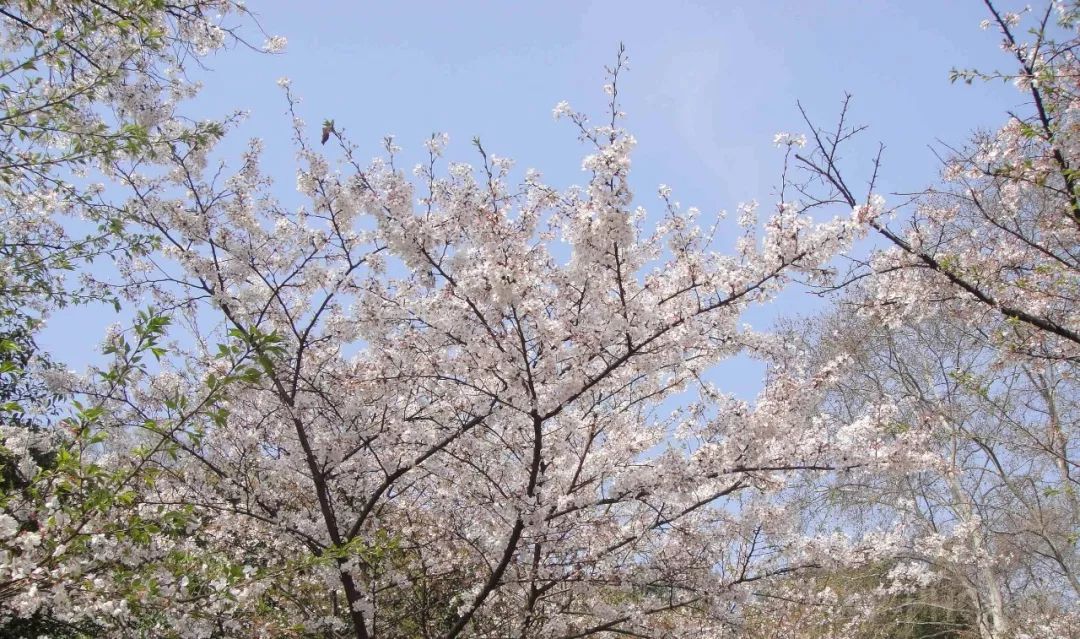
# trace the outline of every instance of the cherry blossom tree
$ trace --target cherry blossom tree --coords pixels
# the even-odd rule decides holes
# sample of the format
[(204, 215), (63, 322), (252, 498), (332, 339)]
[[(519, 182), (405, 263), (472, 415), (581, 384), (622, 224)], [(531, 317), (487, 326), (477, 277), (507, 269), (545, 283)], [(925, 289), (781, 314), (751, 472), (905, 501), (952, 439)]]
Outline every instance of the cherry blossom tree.
[[(1000, 31), (1004, 49), (1020, 65), (1016, 73), (955, 72), (956, 79), (1007, 79), (1030, 98), (1028, 115), (1014, 113), (998, 132), (977, 134), (968, 149), (948, 150), (941, 185), (892, 209), (874, 195), (858, 196), (839, 161), (840, 149), (861, 129), (848, 126), (846, 104), (837, 129), (812, 127), (810, 150), (796, 154), (796, 163), (808, 173), (789, 185), (813, 204), (848, 202), (888, 246), (858, 260), (840, 284), (851, 289), (833, 315), (812, 329), (801, 328), (803, 348), (825, 361), (850, 357), (825, 403), (837, 421), (874, 407), (892, 406), (895, 432), (922, 431), (926, 436), (923, 464), (879, 470), (874, 476), (816, 478), (804, 498), (808, 529), (846, 529), (838, 553), (854, 561), (835, 568), (864, 579), (868, 571), (880, 574), (873, 592), (832, 588), (826, 575), (815, 576), (816, 584), (791, 583), (816, 610), (805, 623), (833, 624), (829, 610), (879, 610), (898, 594), (917, 595), (903, 606), (935, 607), (938, 588), (961, 593), (962, 621), (951, 632), (980, 637), (1077, 637), (1077, 547), (1076, 418), (1078, 346), (1077, 319), (1080, 231), (1076, 215), (1075, 154), (1076, 4), (1051, 4), (1036, 15), (1008, 14), (987, 3), (990, 19), (983, 25)], [(1022, 42), (1017, 34), (1024, 19), (1033, 22), (1031, 42)]]
[[(960, 636), (989, 638), (1012, 637), (1024, 628), (1046, 627), (1041, 636), (1071, 637), (1078, 619), (1069, 614), (1079, 598), (1077, 536), (1080, 521), (1075, 478), (1077, 388), (1074, 374), (1063, 363), (1001, 362), (1001, 352), (962, 319), (943, 316), (894, 328), (858, 312), (858, 297), (807, 332), (803, 346), (824, 358), (851, 357), (825, 403), (838, 420), (887, 403), (896, 407), (895, 432), (921, 431), (927, 434), (925, 463), (910, 467), (879, 468), (872, 476), (815, 478), (807, 487), (803, 509), (811, 532), (826, 533), (839, 527), (848, 531), (856, 549), (861, 535), (877, 540), (881, 531), (891, 531), (891, 538), (865, 554), (848, 554), (859, 568), (838, 579), (836, 575), (820, 575), (816, 589), (845, 595), (827, 603), (863, 609), (863, 614), (819, 618), (823, 624), (845, 619), (853, 623), (889, 605), (904, 611), (938, 609), (947, 618), (957, 614), (950, 631)], [(855, 591), (844, 583), (870, 580), (870, 587)], [(942, 600), (941, 591), (955, 594)]]
[(626, 61), (622, 55), (609, 71), (610, 113), (598, 126), (562, 102), (554, 114), (570, 121), (586, 146), (587, 185), (558, 192), (531, 170), (514, 183), (511, 163), (475, 141), (477, 166), (442, 160), (447, 138), (435, 135), (411, 179), (398, 165), (398, 148), (388, 139), (383, 158), (364, 164), (340, 124), (327, 130), (338, 146), (330, 158), (303, 124), (286, 80), (304, 205), (289, 209), (274, 197), (272, 180), (260, 172), (258, 140), (232, 172), (210, 161), (209, 144), (174, 145), (165, 174), (116, 167), (133, 196), (124, 209), (163, 242), (161, 250), (119, 262), (128, 296), (146, 295), (183, 330), (156, 372), (135, 372), (123, 387), (83, 378), (66, 382), (103, 405), (112, 444), (133, 447), (156, 468), (153, 484), (135, 498), (148, 513), (189, 513), (185, 540), (151, 537), (140, 553), (165, 559), (131, 566), (143, 587), (110, 622), (117, 632), (148, 622), (197, 634), (320, 632), (349, 636), (494, 636), (577, 637), (618, 633), (682, 636), (725, 632), (752, 584), (802, 567), (779, 550), (792, 541), (790, 523), (773, 498), (791, 472), (902, 463), (909, 445), (886, 429), (888, 416), (873, 409), (850, 425), (827, 423), (813, 409), (835, 367), (792, 362), (775, 372), (756, 403), (741, 402), (703, 381), (710, 366), (741, 351), (770, 352), (780, 348), (775, 339), (740, 328), (739, 317), (749, 305), (769, 301), (793, 275), (820, 278), (828, 261), (866, 228), (849, 210), (821, 224), (787, 201), (760, 223), (753, 205), (740, 207), (741, 239), (733, 256), (712, 248), (721, 220), (702, 226), (697, 209), (683, 209), (662, 186), (660, 225), (646, 231), (646, 210), (635, 205), (628, 180), (634, 139), (620, 127), (617, 81)]
[[(5, 300), (12, 307), (29, 306), (28, 310), (100, 297), (99, 292), (76, 289), (62, 276), (80, 263), (119, 247), (144, 245), (145, 238), (123, 236), (123, 221), (102, 194), (101, 171), (108, 177), (113, 161), (149, 161), (178, 140), (210, 138), (220, 134), (220, 123), (185, 121), (175, 107), (197, 91), (197, 84), (188, 81), (184, 73), (191, 60), (239, 40), (234, 28), (226, 24), (227, 16), (242, 9), (230, 2), (187, 1), (172, 3), (132, 0), (105, 2), (75, 0), (68, 2), (13, 2), (1, 9), (0, 72), (4, 80), (0, 90), (5, 109), (0, 137), (0, 176), (4, 209), (1, 250), (5, 259), (0, 281)], [(65, 216), (86, 219), (89, 232), (64, 223)]]
[[(0, 94), (4, 107), (0, 125), (0, 467), (0, 626), (6, 636), (69, 633), (81, 630), (52, 613), (59, 611), (81, 622), (91, 618), (68, 595), (89, 590), (125, 591), (125, 583), (117, 579), (104, 587), (89, 539), (93, 536), (132, 529), (137, 520), (116, 511), (126, 484), (140, 481), (137, 463), (127, 470), (96, 459), (103, 433), (96, 427), (101, 405), (73, 400), (48, 383), (60, 371), (35, 340), (42, 323), (58, 307), (104, 300), (119, 303), (114, 295), (81, 275), (95, 258), (149, 251), (155, 240), (128, 229), (125, 217), (103, 186), (116, 163), (152, 165), (163, 150), (180, 141), (200, 142), (220, 135), (220, 123), (185, 121), (176, 107), (198, 89), (184, 74), (192, 61), (239, 39), (229, 19), (247, 14), (241, 5), (226, 1), (44, 1), (7, 2), (0, 10)], [(124, 351), (116, 340), (105, 349), (118, 359), (104, 379), (121, 386), (149, 349), (161, 354), (155, 341), (164, 320), (145, 316), (134, 330), (140, 337)]]
[[(856, 263), (854, 279), (873, 273), (870, 289), (883, 318), (893, 325), (947, 311), (985, 328), (996, 324), (990, 336), (1005, 355), (1076, 362), (1080, 338), (1076, 309), (1080, 281), (1076, 247), (1080, 241), (1080, 221), (1076, 179), (1075, 123), (1077, 62), (1075, 52), (1079, 7), (1074, 3), (1048, 3), (1042, 13), (1028, 16), (1034, 23), (1031, 42), (1020, 41), (1016, 33), (1023, 15), (1000, 12), (992, 3), (986, 2), (991, 17), (983, 25), (1001, 32), (1003, 49), (1019, 64), (1016, 72), (953, 71), (954, 79), (1009, 79), (1031, 99), (1029, 114), (1011, 113), (1008, 123), (996, 132), (978, 134), (969, 149), (949, 152), (941, 185), (915, 201), (914, 211), (898, 206), (891, 209), (872, 192), (880, 163), (875, 159), (870, 190), (863, 196), (846, 179), (839, 152), (861, 128), (848, 125), (846, 100), (838, 128), (825, 130), (807, 121), (813, 133), (809, 151), (795, 156), (808, 181), (791, 185), (814, 203), (847, 202), (893, 249), (876, 252), (868, 263)], [(907, 212), (904, 230), (889, 223), (899, 212)]]

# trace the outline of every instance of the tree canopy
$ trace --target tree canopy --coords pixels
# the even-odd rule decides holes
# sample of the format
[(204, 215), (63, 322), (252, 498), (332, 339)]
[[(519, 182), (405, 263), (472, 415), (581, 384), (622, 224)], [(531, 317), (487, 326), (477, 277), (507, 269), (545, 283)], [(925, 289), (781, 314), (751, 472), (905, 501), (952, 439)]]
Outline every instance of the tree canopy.
[[(941, 174), (923, 192), (903, 198), (878, 192), (879, 159), (845, 152), (857, 134), (846, 99), (837, 124), (776, 135), (785, 159), (775, 206), (740, 205), (735, 221), (704, 216), (660, 187), (662, 211), (647, 211), (635, 196), (630, 165), (637, 140), (625, 128), (618, 92), (628, 57), (622, 46), (606, 73), (607, 111), (595, 120), (561, 101), (554, 112), (582, 142), (586, 183), (560, 190), (475, 141), (470, 163), (447, 160), (447, 136), (431, 136), (423, 163), (406, 172), (391, 138), (372, 162), (332, 119), (310, 129), (289, 81), (280, 82), (290, 115), (300, 206), (267, 167), (259, 139), (231, 158), (219, 143), (235, 134), (235, 116), (196, 122), (184, 109), (198, 89), (185, 72), (203, 56), (264, 34), (243, 4), (229, 0), (22, 0), (0, 7), (0, 439), (0, 632), (13, 637), (705, 637), (1080, 639), (1080, 393), (1080, 206), (1075, 49), (1080, 5), (1062, 2), (1012, 15), (987, 2), (987, 26), (999, 31), (1014, 72), (955, 71), (957, 81), (1008, 79), (1027, 97), (1029, 110), (943, 154)], [(133, 310), (133, 321), (102, 336), (104, 364), (74, 373), (37, 344), (41, 321), (64, 306), (102, 303)], [(745, 328), (741, 317), (795, 285), (830, 298), (829, 310), (765, 333)], [(739, 354), (767, 363), (762, 390), (752, 402), (727, 392), (711, 370)], [(862, 191), (849, 176), (852, 161), (871, 167), (872, 180)], [(719, 233), (738, 236), (731, 251), (719, 251)]]

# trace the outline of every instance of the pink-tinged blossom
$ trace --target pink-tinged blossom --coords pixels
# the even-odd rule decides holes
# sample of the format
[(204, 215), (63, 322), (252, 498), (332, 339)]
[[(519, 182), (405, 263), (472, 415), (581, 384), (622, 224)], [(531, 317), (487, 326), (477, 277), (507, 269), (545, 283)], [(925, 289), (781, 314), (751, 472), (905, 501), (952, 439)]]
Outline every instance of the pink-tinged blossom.
[[(293, 116), (301, 207), (279, 204), (259, 166), (261, 145), (254, 141), (230, 174), (213, 183), (205, 149), (161, 174), (127, 174), (143, 191), (128, 204), (141, 224), (164, 238), (154, 271), (124, 268), (130, 285), (180, 313), (195, 339), (177, 341), (159, 373), (139, 375), (123, 397), (94, 381), (91, 391), (106, 397), (117, 450), (156, 443), (172, 451), (146, 502), (147, 517), (172, 512), (157, 503), (190, 506), (183, 545), (204, 563), (187, 567), (197, 578), (152, 562), (175, 540), (153, 538), (139, 553), (176, 599), (208, 597), (204, 604), (163, 610), (161, 623), (178, 624), (200, 619), (253, 620), (260, 592), (286, 587), (321, 593), (304, 606), (285, 604), (274, 616), (316, 631), (387, 630), (397, 610), (424, 604), (434, 616), (452, 611), (494, 635), (522, 626), (542, 637), (613, 623), (633, 632), (659, 632), (685, 613), (718, 630), (753, 583), (780, 567), (781, 558), (753, 547), (753, 534), (787, 546), (791, 528), (771, 502), (797, 472), (900, 463), (901, 444), (882, 436), (889, 415), (872, 411), (842, 432), (813, 409), (839, 364), (817, 369), (807, 363), (777, 369), (757, 402), (740, 402), (702, 383), (708, 368), (746, 349), (763, 353), (778, 343), (745, 330), (739, 320), (745, 309), (773, 298), (791, 275), (815, 273), (863, 230), (844, 218), (820, 224), (789, 203), (759, 217), (756, 204), (739, 207), (747, 240), (733, 256), (715, 250), (721, 221), (666, 199), (666, 214), (655, 226), (630, 189), (634, 138), (610, 122), (594, 127), (577, 113), (569, 116), (588, 147), (584, 185), (556, 191), (533, 172), (516, 185), (511, 162), (480, 147), (472, 163), (442, 163), (446, 137), (428, 140), (430, 159), (409, 178), (387, 158), (360, 165), (344, 137), (337, 157), (312, 144), (289, 93)], [(103, 534), (99, 552), (130, 553), (129, 545)], [(663, 418), (655, 410), (677, 396), (687, 407)], [(633, 606), (605, 605), (619, 592), (637, 599)], [(413, 598), (424, 589), (443, 598), (427, 604)]]

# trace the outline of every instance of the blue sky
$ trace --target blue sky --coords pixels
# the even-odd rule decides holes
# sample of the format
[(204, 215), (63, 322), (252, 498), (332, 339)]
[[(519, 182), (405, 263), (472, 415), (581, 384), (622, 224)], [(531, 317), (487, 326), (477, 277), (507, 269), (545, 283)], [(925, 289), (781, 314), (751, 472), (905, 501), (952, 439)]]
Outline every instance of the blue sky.
[[(765, 201), (777, 179), (780, 155), (769, 144), (775, 131), (802, 129), (794, 101), (800, 100), (825, 123), (832, 121), (844, 91), (854, 94), (855, 119), (870, 126), (866, 143), (886, 142), (889, 186), (914, 190), (932, 178), (936, 167), (927, 145), (937, 139), (960, 143), (973, 127), (996, 125), (1022, 97), (1006, 86), (950, 86), (947, 73), (953, 66), (1008, 67), (1009, 60), (998, 50), (996, 33), (977, 28), (986, 13), (979, 0), (688, 2), (524, 2), (400, 3), (310, 2), (276, 0), (252, 4), (267, 32), (285, 34), (290, 43), (286, 54), (272, 58), (236, 51), (212, 61), (200, 107), (209, 113), (239, 106), (253, 111), (244, 133), (262, 136), (273, 145), (275, 134), (284, 134), (283, 104), (275, 79), (290, 76), (310, 124), (331, 117), (357, 141), (370, 143), (373, 156), (382, 135), (393, 133), (407, 150), (416, 151), (431, 131), (446, 131), (452, 138), (451, 156), (470, 157), (469, 139), (478, 134), (491, 150), (543, 171), (554, 183), (580, 181), (579, 150), (572, 128), (551, 119), (551, 108), (563, 98), (582, 111), (603, 113), (603, 65), (612, 62), (619, 41), (628, 47), (632, 67), (621, 86), (629, 126), (641, 144), (634, 166), (642, 195), (661, 182), (670, 184), (682, 200), (705, 209), (732, 208), (737, 201), (757, 197)], [(289, 170), (290, 152), (282, 146), (282, 170)]]
[[(783, 155), (770, 144), (775, 131), (805, 131), (794, 103), (799, 99), (822, 124), (832, 124), (845, 91), (853, 94), (853, 121), (870, 126), (850, 155), (855, 162), (882, 142), (886, 145), (883, 191), (914, 191), (934, 180), (938, 164), (929, 147), (938, 140), (961, 145), (973, 129), (997, 126), (1024, 97), (1007, 85), (951, 85), (947, 77), (952, 67), (1011, 68), (994, 31), (979, 30), (986, 11), (978, 0), (825, 0), (734, 2), (360, 2), (274, 0), (249, 3), (267, 32), (288, 37), (287, 52), (273, 57), (238, 49), (209, 60), (202, 95), (191, 108), (195, 115), (218, 116), (237, 107), (252, 114), (224, 148), (225, 157), (240, 150), (248, 136), (265, 139), (267, 166), (286, 198), (295, 183), (285, 103), (276, 79), (290, 77), (313, 136), (326, 117), (376, 156), (382, 136), (395, 134), (407, 160), (420, 157), (423, 141), (434, 131), (450, 133), (450, 159), (476, 161), (469, 140), (479, 135), (489, 152), (516, 159), (520, 168), (537, 168), (557, 187), (583, 181), (579, 160), (584, 151), (568, 123), (553, 121), (550, 110), (560, 99), (598, 116), (604, 112), (603, 65), (613, 62), (619, 41), (627, 45), (631, 69), (619, 83), (627, 126), (638, 139), (633, 181), (642, 206), (659, 211), (655, 186), (666, 182), (680, 201), (711, 213), (750, 199), (771, 202)], [(87, 327), (91, 315), (106, 326), (115, 316), (77, 311), (55, 316), (44, 340), (70, 344), (70, 331), (78, 324), (81, 335), (99, 335)], [(785, 296), (781, 312), (794, 313), (809, 308), (805, 296)], [(751, 374), (730, 388), (745, 393), (757, 386)], [(82, 347), (74, 349), (72, 364), (82, 363)], [(750, 317), (761, 324), (772, 314)]]

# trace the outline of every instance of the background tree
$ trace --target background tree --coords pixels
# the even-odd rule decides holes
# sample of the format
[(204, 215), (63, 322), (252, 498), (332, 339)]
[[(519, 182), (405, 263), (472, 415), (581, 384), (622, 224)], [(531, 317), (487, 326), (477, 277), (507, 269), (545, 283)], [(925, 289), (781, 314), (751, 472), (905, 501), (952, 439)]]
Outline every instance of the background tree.
[[(185, 69), (198, 58), (239, 39), (227, 20), (246, 12), (233, 1), (78, 0), (42, 1), (8, 2), (0, 9), (0, 260), (0, 464), (3, 490), (0, 494), (0, 624), (6, 637), (77, 632), (78, 624), (103, 612), (128, 586), (117, 579), (105, 587), (98, 572), (110, 561), (96, 562), (90, 539), (137, 527), (128, 502), (115, 512), (135, 476), (98, 463), (102, 433), (96, 428), (101, 405), (75, 401), (52, 382), (65, 376), (37, 346), (37, 330), (55, 308), (94, 301), (120, 302), (115, 295), (85, 276), (91, 262), (99, 257), (143, 253), (153, 248), (154, 238), (129, 231), (126, 216), (104, 184), (118, 164), (149, 166), (178, 141), (196, 145), (214, 138), (222, 131), (219, 123), (186, 121), (175, 107), (197, 89), (185, 78)], [(161, 320), (147, 316), (135, 327), (136, 343), (113, 339), (105, 350), (118, 359), (103, 378), (121, 386), (149, 349), (161, 350), (155, 341)], [(88, 610), (78, 597), (100, 598)]]
[(967, 624), (952, 629), (961, 636), (1008, 637), (1048, 619), (1067, 625), (1078, 597), (1077, 582), (1080, 511), (1072, 462), (1076, 454), (1077, 392), (1075, 379), (1062, 362), (1002, 361), (1000, 351), (987, 343), (986, 334), (972, 333), (965, 321), (942, 316), (893, 329), (858, 313), (859, 298), (805, 332), (804, 346), (829, 359), (845, 354), (851, 358), (825, 404), (839, 419), (865, 411), (868, 405), (895, 407), (893, 428), (897, 433), (918, 430), (928, 434), (927, 457), (919, 467), (891, 469), (854, 480), (842, 475), (814, 485), (802, 507), (809, 521), (819, 532), (841, 528), (857, 536), (892, 529), (894, 537), (865, 560), (886, 562), (889, 571), (879, 571), (878, 591), (861, 605), (874, 609), (898, 594), (916, 594), (919, 607), (938, 607), (941, 588), (957, 593), (944, 610), (958, 611)]
[[(1000, 131), (976, 134), (968, 149), (948, 151), (942, 184), (891, 210), (873, 196), (857, 197), (840, 169), (839, 151), (857, 130), (842, 122), (832, 133), (814, 127), (810, 152), (795, 156), (809, 179), (792, 185), (814, 206), (837, 201), (849, 204), (890, 246), (854, 263), (843, 284), (852, 288), (830, 316), (811, 328), (799, 328), (803, 346), (824, 361), (843, 355), (851, 358), (827, 402), (828, 412), (841, 416), (861, 413), (870, 405), (892, 407), (896, 432), (923, 431), (928, 442), (925, 464), (856, 480), (841, 475), (814, 489), (806, 514), (819, 529), (837, 527), (859, 536), (890, 528), (896, 535), (865, 560), (899, 562), (881, 586), (883, 596), (906, 587), (927, 594), (930, 582), (964, 594), (963, 617), (971, 622), (963, 631), (984, 638), (1077, 635), (1077, 545), (1080, 515), (1077, 509), (1077, 304), (1080, 281), (1080, 229), (1075, 214), (1076, 3), (1055, 4), (1028, 16), (1004, 13), (987, 2), (990, 18), (985, 24), (1001, 31), (1004, 47), (1020, 64), (1016, 74), (955, 71), (955, 79), (1007, 79), (1031, 98), (1027, 115), (1013, 113)], [(1029, 43), (1016, 35), (1024, 18), (1033, 24)], [(859, 604), (872, 609), (888, 600), (871, 597)]]
[[(949, 151), (942, 185), (913, 200), (914, 207), (887, 209), (872, 193), (881, 154), (875, 160), (870, 189), (863, 197), (846, 181), (839, 153), (861, 128), (848, 125), (845, 108), (835, 131), (813, 127), (809, 152), (796, 155), (796, 165), (803, 170), (806, 181), (790, 185), (812, 204), (847, 203), (893, 248), (874, 253), (870, 262), (854, 263), (853, 279), (871, 274), (867, 304), (876, 305), (881, 317), (893, 325), (947, 311), (984, 331), (1003, 355), (1076, 363), (1080, 334), (1076, 309), (1080, 282), (1077, 251), (1080, 235), (1075, 174), (1076, 32), (1080, 9), (1076, 3), (1048, 3), (1041, 12), (1027, 16), (1033, 23), (1030, 42), (1016, 37), (1023, 15), (1000, 12), (991, 2), (985, 2), (991, 17), (983, 25), (1001, 31), (1003, 48), (1016, 58), (1019, 68), (1014, 73), (953, 71), (954, 79), (1009, 79), (1030, 98), (1027, 113), (1014, 112), (999, 131), (977, 134), (966, 151)], [(903, 231), (890, 226), (890, 218), (903, 209)]]

